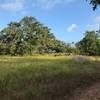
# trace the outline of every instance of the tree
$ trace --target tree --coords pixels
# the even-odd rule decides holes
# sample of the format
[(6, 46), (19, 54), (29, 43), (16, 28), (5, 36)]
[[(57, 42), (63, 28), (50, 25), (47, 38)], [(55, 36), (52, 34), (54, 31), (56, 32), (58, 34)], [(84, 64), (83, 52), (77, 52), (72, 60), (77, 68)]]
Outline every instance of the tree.
[(30, 52), (30, 54), (31, 56), (33, 52), (38, 53), (47, 53), (48, 51), (48, 46), (51, 44), (50, 41), (51, 40), (56, 37), (50, 32), (50, 29), (39, 22), (33, 17), (25, 17), (20, 21), (21, 27), (22, 30), (23, 28), (23, 32), (25, 37), (24, 36), (24, 41), (28, 42), (27, 43), (28, 46), (29, 44), (28, 48)]
[(67, 51), (67, 47), (66, 43), (62, 42), (64, 41), (57, 40), (53, 34), (52, 32), (51, 34), (51, 29), (50, 29), (46, 26), (42, 24), (33, 17), (29, 17), (27, 16), (25, 17), (21, 20), (18, 22), (12, 22), (5, 28), (0, 32), (0, 53), (4, 54), (17, 55), (21, 55), (28, 54), (32, 55), (34, 53), (46, 53), (55, 52), (53, 51), (58, 52), (65, 52)]
[(82, 40), (77, 43), (76, 42), (76, 47), (80, 50), (81, 54), (90, 55), (99, 55), (100, 53), (99, 54), (100, 50), (99, 47), (100, 49), (100, 35), (99, 37), (98, 32), (93, 31), (89, 32), (88, 30), (85, 34), (85, 36)]
[(94, 10), (98, 7), (96, 6), (100, 6), (100, 0), (90, 0), (90, 4), (94, 5), (93, 6), (93, 10)]
[(23, 34), (21, 29), (20, 28), (20, 24), (16, 22), (10, 22), (12, 23), (8, 24), (8, 27), (4, 28), (1, 32), (1, 42), (5, 44), (6, 44), (6, 50), (8, 53), (9, 54), (14, 55), (19, 54), (23, 54), (23, 50), (25, 50), (21, 47), (23, 46), (19, 46), (23, 43)]
[(98, 37), (96, 42), (97, 46), (97, 55), (100, 55), (100, 30), (98, 31), (97, 32), (97, 37)]

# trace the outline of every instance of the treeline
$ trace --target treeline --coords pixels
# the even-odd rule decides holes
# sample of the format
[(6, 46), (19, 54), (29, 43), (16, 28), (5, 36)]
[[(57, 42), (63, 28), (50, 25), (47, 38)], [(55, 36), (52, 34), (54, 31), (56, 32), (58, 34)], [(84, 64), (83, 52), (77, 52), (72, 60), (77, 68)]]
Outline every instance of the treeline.
[(85, 55), (89, 55), (100, 56), (100, 30), (98, 31), (88, 31), (85, 33), (85, 37), (80, 41), (77, 43), (76, 44), (77, 51), (78, 49), (80, 52), (80, 54)]
[(51, 33), (51, 30), (46, 26), (45, 26), (36, 19), (33, 17), (27, 17), (27, 16), (18, 22), (11, 22), (7, 27), (2, 30), (1, 29), (0, 36), (0, 55), (14, 55), (12, 56), (19, 55), (31, 55), (36, 53), (36, 54), (53, 53), (68, 53), (68, 54), (72, 53), (76, 54), (93, 55), (100, 55), (100, 31), (95, 32), (95, 31), (85, 33), (85, 37), (80, 41), (73, 46), (71, 44), (63, 42), (64, 41), (57, 40), (53, 33)]
[(60, 52), (65, 53), (63, 52), (68, 52), (69, 48), (68, 50), (68, 45), (62, 41), (57, 40), (53, 34), (54, 33), (51, 33), (50, 29), (42, 24), (33, 17), (24, 17), (21, 21), (17, 22), (12, 22), (5, 28), (0, 32), (0, 54), (3, 55), (24, 55), (26, 54), (31, 55), (35, 53), (51, 53), (56, 52), (56, 53)]

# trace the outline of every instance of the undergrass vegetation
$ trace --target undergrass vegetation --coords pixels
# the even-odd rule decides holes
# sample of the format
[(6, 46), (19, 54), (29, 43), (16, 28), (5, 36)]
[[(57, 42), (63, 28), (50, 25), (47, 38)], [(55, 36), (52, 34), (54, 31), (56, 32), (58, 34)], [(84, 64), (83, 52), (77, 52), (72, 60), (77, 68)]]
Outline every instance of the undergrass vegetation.
[(91, 60), (85, 61), (75, 61), (70, 55), (69, 57), (65, 56), (53, 57), (55, 56), (43, 56), (37, 55), (39, 56), (33, 56), (19, 57), (1, 56), (0, 59), (0, 100), (70, 100), (70, 99), (76, 91), (81, 90), (96, 82), (100, 81), (100, 61)]

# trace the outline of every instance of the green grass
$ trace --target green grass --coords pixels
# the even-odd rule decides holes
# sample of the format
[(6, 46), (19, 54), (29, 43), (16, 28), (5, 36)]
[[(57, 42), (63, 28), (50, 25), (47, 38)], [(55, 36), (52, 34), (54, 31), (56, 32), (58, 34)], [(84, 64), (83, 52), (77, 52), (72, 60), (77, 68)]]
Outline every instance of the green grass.
[(1, 56), (0, 59), (0, 100), (69, 100), (70, 97), (72, 97), (73, 93), (78, 90), (81, 90), (87, 87), (95, 82), (100, 81), (100, 62), (98, 61), (91, 60), (91, 61), (78, 62), (71, 59), (71, 57), (61, 56), (57, 57), (49, 56), (38, 56), (28, 57), (30, 56), (22, 57), (13, 57)]

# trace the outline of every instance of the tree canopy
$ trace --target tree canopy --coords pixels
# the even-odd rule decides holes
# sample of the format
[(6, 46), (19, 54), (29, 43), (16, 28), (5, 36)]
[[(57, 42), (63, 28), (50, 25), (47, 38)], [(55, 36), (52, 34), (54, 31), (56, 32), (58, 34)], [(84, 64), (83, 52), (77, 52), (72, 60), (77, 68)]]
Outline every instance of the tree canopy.
[(33, 17), (29, 17), (27, 16), (25, 17), (21, 20), (18, 22), (12, 22), (5, 28), (0, 32), (0, 54), (4, 54), (17, 55), (21, 55), (28, 54), (32, 55), (34, 53), (42, 53), (59, 52), (66, 52), (67, 50), (67, 44), (62, 41), (56, 39), (54, 35), (47, 26), (45, 26), (38, 21)]
[(0, 54), (3, 55), (14, 55), (12, 56), (19, 55), (31, 55), (35, 53), (41, 54), (46, 53), (78, 53), (88, 55), (100, 55), (100, 31), (89, 31), (85, 32), (85, 37), (83, 39), (76, 43), (76, 46), (73, 45), (73, 42), (72, 44), (63, 42), (63, 41), (57, 39), (51, 31), (52, 30), (35, 19), (37, 18), (31, 17), (26, 16), (18, 22), (13, 22), (9, 23), (7, 27), (6, 27), (0, 31)]
[(77, 43), (76, 44), (77, 48), (80, 50), (81, 54), (90, 55), (100, 55), (100, 31), (94, 32), (96, 31), (87, 31), (85, 34), (85, 36), (82, 40)]
[[(93, 8), (94, 11), (97, 7), (98, 6), (100, 6), (100, 0), (90, 0), (90, 4), (92, 4)], [(89, 0), (87, 0), (87, 1), (88, 1)]]

